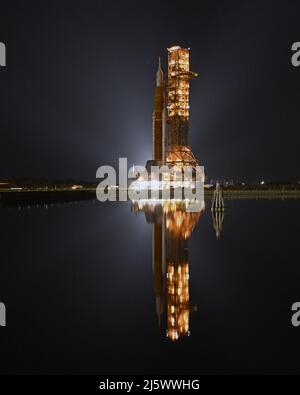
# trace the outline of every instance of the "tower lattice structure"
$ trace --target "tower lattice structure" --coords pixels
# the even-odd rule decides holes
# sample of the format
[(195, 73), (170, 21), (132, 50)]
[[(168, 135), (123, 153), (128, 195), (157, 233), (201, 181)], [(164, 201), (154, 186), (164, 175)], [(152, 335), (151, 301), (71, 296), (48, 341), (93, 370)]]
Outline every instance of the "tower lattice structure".
[(189, 166), (196, 167), (198, 163), (189, 146), (189, 126), (190, 104), (190, 80), (198, 77), (197, 73), (190, 71), (190, 51), (188, 49), (175, 46), (168, 49), (168, 77), (166, 89), (167, 115), (166, 154), (166, 161), (169, 166), (175, 166), (180, 167)]

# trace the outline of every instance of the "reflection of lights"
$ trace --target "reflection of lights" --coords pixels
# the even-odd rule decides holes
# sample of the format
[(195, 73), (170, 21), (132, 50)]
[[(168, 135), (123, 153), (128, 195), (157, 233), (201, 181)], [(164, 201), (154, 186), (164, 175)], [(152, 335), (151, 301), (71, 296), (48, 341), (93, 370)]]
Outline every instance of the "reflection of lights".
[[(190, 206), (198, 205), (201, 212), (205, 210), (205, 201), (200, 201), (196, 199), (157, 199), (145, 199), (133, 200), (132, 203), (138, 205), (139, 210), (143, 210), (147, 207), (152, 207), (161, 206), (163, 209), (165, 214), (172, 212), (174, 212), (178, 210), (179, 214), (182, 209), (184, 213)], [(168, 224), (168, 219), (166, 224)]]
[(136, 191), (147, 190), (151, 191), (151, 190), (155, 191), (159, 190), (164, 191), (169, 191), (173, 189), (190, 189), (194, 190), (196, 187), (195, 183), (188, 180), (182, 180), (182, 176), (175, 173), (172, 177), (173, 180), (168, 179), (167, 177), (162, 181), (154, 180), (148, 181), (141, 178), (134, 182), (130, 187), (131, 190)]
[(188, 262), (177, 265), (173, 262), (169, 262), (167, 270), (169, 275), (168, 276), (168, 327), (167, 336), (172, 341), (177, 341), (181, 336), (185, 336), (189, 334), (189, 317), (190, 313), (189, 306), (189, 271)]
[[(174, 254), (165, 254), (165, 269), (163, 277), (164, 285), (164, 308), (163, 312), (166, 313), (166, 326), (167, 324), (166, 336), (171, 342), (175, 342), (184, 337), (190, 335), (190, 313), (189, 280), (189, 266), (188, 257), (182, 252), (187, 250), (187, 245), (181, 240), (188, 240), (194, 230), (205, 207), (204, 201), (193, 199), (136, 199), (133, 203), (133, 208), (135, 212), (140, 211), (147, 213), (153, 222), (158, 218), (163, 218), (163, 223), (166, 240), (172, 241), (169, 247), (174, 248), (173, 241), (178, 247), (178, 251)], [(191, 205), (195, 205), (195, 202), (199, 203), (200, 211), (194, 212), (190, 212), (186, 209)]]

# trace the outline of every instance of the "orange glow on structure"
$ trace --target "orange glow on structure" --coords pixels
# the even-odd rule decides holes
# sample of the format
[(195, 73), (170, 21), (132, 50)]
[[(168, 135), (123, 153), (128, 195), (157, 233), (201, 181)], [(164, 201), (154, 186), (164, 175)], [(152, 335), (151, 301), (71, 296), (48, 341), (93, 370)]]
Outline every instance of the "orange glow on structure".
[(177, 341), (181, 336), (186, 336), (189, 332), (189, 319), (190, 314), (189, 297), (189, 265), (187, 261), (178, 265), (169, 262), (167, 272), (168, 273), (167, 280), (167, 327), (167, 334), (171, 341)]
[(174, 47), (169, 49), (168, 74), (168, 117), (175, 117), (176, 115), (187, 119), (189, 118), (189, 69), (189, 51), (186, 49), (182, 49), (178, 47)]
[(132, 209), (135, 213), (142, 211), (145, 213), (147, 221), (153, 224), (153, 243), (152, 264), (154, 276), (156, 303), (156, 310), (160, 325), (164, 322), (166, 335), (171, 341), (176, 342), (182, 337), (189, 336), (190, 332), (190, 313), (193, 309), (190, 304), (189, 285), (189, 270), (188, 247), (188, 240), (197, 225), (205, 206), (204, 204), (201, 212), (187, 212), (185, 201), (159, 201), (153, 202), (151, 199), (132, 203)]
[(198, 75), (190, 71), (190, 51), (188, 49), (175, 46), (168, 49), (168, 73), (167, 92), (166, 96), (167, 100), (167, 125), (166, 158), (166, 162), (171, 165), (191, 166), (196, 166), (197, 162), (189, 146), (189, 138), (188, 140), (189, 130), (190, 100), (190, 80), (197, 77)]

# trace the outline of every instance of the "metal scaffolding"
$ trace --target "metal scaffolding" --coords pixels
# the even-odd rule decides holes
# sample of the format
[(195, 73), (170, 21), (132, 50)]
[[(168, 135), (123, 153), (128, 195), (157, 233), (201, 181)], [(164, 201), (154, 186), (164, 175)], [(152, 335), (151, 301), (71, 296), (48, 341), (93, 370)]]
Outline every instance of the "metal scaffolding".
[(190, 80), (198, 77), (198, 74), (190, 71), (190, 58), (189, 49), (174, 46), (168, 49), (168, 79), (166, 92), (167, 104), (167, 131), (166, 152), (167, 150), (166, 160), (169, 165), (193, 166), (197, 166), (197, 161), (190, 149), (188, 136), (189, 134), (189, 113), (190, 107), (189, 103), (190, 91)]

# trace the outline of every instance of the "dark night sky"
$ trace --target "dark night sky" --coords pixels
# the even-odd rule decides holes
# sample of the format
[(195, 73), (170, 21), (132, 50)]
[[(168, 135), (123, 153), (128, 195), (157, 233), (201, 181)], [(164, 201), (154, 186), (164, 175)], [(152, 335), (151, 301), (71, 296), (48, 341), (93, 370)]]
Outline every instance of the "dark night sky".
[(262, 178), (276, 180), (299, 178), (299, 133), (298, 129), (300, 80), (300, 70), (291, 66), (291, 47), (293, 42), (300, 41), (299, 21), (300, 9), (299, 1), (162, 1), (86, 1), (52, 1), (44, 2), (20, 1), (0, 2), (0, 40), (7, 45), (7, 68), (0, 68), (0, 122), (1, 138), (0, 177), (21, 176), (82, 179), (93, 180), (98, 166), (117, 163), (118, 157), (128, 157), (129, 163), (144, 164), (151, 155), (151, 120), (155, 74), (158, 56), (162, 54), (166, 63), (166, 48), (175, 44), (191, 47), (192, 70), (200, 72), (200, 79), (192, 84), (190, 141), (194, 152), (206, 168), (209, 178), (229, 178), (254, 180)]

